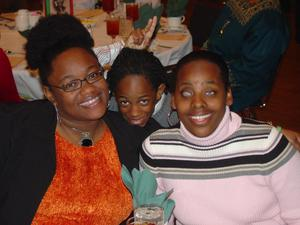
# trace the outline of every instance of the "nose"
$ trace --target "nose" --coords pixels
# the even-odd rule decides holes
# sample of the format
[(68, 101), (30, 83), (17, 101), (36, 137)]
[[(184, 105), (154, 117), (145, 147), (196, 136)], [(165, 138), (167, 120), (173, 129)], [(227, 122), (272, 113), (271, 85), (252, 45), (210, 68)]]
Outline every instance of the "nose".
[(206, 104), (206, 102), (204, 98), (200, 95), (195, 95), (192, 100), (192, 104), (193, 108), (200, 108), (205, 106)]
[(107, 85), (106, 82), (99, 81), (93, 82), (95, 83), (90, 83), (85, 79), (81, 81), (81, 86), (80, 91), (83, 93), (87, 93), (92, 91), (101, 89), (105, 90), (107, 89)]
[(131, 117), (138, 117), (140, 115), (140, 111), (139, 106), (138, 106), (134, 104), (133, 104), (130, 109), (130, 113)]

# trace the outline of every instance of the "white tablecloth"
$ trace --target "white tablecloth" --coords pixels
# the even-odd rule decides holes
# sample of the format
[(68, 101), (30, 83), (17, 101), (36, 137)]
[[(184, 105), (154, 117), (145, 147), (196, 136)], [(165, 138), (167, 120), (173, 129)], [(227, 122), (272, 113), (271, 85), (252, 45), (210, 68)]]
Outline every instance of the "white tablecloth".
[[(173, 31), (163, 30), (163, 32), (159, 33), (151, 45), (149, 49), (153, 51), (154, 55), (158, 57), (164, 66), (172, 65), (177, 63), (179, 59), (192, 51), (192, 39), (188, 30), (184, 26), (181, 31)], [(26, 70), (26, 62), (24, 61), (19, 63), (13, 64), (13, 73), (17, 88), (20, 95), (21, 96), (27, 99), (40, 99), (44, 97), (38, 76), (31, 76), (28, 70)], [(13, 53), (8, 56), (11, 58), (15, 56), (24, 57), (24, 51), (23, 47), (26, 41), (16, 30), (11, 30), (6, 27), (0, 26), (1, 37), (0, 40), (0, 47), (5, 50), (9, 50)], [(92, 28), (91, 33), (95, 42), (95, 46), (100, 46), (110, 44), (112, 40), (110, 36), (106, 35), (106, 25), (104, 21), (106, 16), (102, 11), (92, 10), (92, 14), (86, 13), (81, 14), (80, 18), (88, 17), (90, 18), (93, 14), (93, 20), (96, 21), (95, 26)]]

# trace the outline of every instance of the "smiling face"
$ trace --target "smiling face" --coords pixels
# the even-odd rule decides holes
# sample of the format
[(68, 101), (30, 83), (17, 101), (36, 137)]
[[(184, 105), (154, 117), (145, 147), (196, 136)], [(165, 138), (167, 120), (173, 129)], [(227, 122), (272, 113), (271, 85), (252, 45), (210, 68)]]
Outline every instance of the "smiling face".
[[(103, 116), (106, 111), (108, 99), (108, 87), (104, 78), (100, 78), (102, 79), (90, 84), (85, 81), (82, 82), (82, 86), (80, 89), (70, 92), (66, 92), (58, 88), (44, 86), (44, 92), (47, 98), (57, 107), (60, 114), (65, 120), (80, 121), (90, 121), (97, 120)], [(75, 79), (85, 79), (87, 75), (100, 70), (100, 67), (96, 58), (91, 53), (84, 49), (80, 48), (70, 48), (57, 56), (52, 62), (52, 72), (48, 78), (48, 84), (56, 86), (62, 86)]]
[(125, 120), (129, 123), (133, 125), (137, 125), (143, 127), (145, 126), (152, 114), (154, 110), (157, 100), (159, 100), (164, 90), (164, 85), (160, 85), (157, 91), (153, 88), (150, 81), (143, 76), (137, 75), (126, 75), (123, 79), (119, 81), (116, 87), (115, 94), (116, 100), (118, 104), (119, 109), (123, 116)]
[(194, 135), (198, 137), (206, 137), (213, 133), (221, 121), (224, 116), (226, 105), (232, 105), (232, 96), (230, 90), (225, 90), (224, 84), (221, 78), (220, 71), (218, 66), (205, 60), (195, 60), (197, 61), (192, 61), (183, 66), (178, 72), (175, 91), (172, 98), (172, 107), (176, 109), (180, 120), (189, 131)]

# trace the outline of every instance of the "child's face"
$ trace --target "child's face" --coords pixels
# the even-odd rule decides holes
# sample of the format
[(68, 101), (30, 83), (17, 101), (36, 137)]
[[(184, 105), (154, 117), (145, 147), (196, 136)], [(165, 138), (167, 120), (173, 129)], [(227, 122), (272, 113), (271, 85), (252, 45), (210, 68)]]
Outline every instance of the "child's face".
[(198, 137), (205, 137), (211, 134), (217, 127), (221, 121), (225, 112), (226, 105), (232, 105), (232, 98), (231, 91), (226, 91), (220, 74), (220, 70), (218, 66), (205, 60), (196, 60), (198, 61), (193, 61), (183, 66), (179, 72), (176, 83), (176, 88), (172, 98), (172, 107), (176, 109), (180, 120), (189, 131), (194, 135)]
[(130, 124), (139, 126), (144, 127), (152, 115), (156, 103), (160, 98), (163, 91), (160, 90), (161, 88), (157, 91), (153, 88), (149, 80), (147, 80), (144, 76), (132, 75), (128, 75), (121, 80), (120, 80), (116, 88), (115, 93), (116, 100), (118, 104), (119, 109), (123, 116)]

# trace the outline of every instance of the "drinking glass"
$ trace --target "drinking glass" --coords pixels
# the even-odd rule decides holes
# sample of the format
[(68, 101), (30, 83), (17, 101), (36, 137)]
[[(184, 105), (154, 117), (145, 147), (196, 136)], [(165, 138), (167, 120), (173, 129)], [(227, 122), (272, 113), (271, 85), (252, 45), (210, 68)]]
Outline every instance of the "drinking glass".
[(133, 29), (133, 23), (132, 19), (128, 19), (125, 17), (121, 17), (120, 20), (120, 26), (119, 35), (123, 40), (127, 40), (131, 33)]
[(139, 7), (138, 3), (127, 3), (126, 6), (126, 14), (127, 18), (131, 19), (130, 18), (133, 20), (134, 23), (137, 19), (138, 21), (139, 15)]
[(114, 11), (114, 0), (102, 0), (102, 7), (105, 12), (109, 14), (110, 13), (113, 11)]
[(117, 15), (109, 14), (106, 19), (106, 27), (107, 35), (108, 35), (112, 37), (112, 41), (113, 43), (115, 38), (118, 34), (119, 36), (119, 31), (120, 21), (118, 16)]
[(164, 224), (163, 220), (164, 221), (163, 209), (161, 207), (153, 205), (146, 205), (139, 207), (134, 210), (134, 217), (131, 218), (127, 220), (127, 225), (162, 225)]

